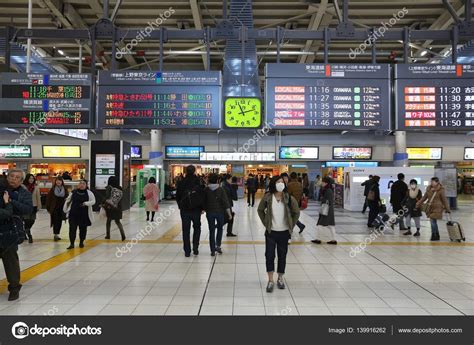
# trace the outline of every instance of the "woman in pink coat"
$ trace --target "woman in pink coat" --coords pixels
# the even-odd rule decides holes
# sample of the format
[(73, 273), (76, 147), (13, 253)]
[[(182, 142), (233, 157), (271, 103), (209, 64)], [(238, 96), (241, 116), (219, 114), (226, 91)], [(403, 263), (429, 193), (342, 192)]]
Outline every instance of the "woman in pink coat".
[(159, 208), (159, 204), (158, 206), (159, 200), (160, 190), (156, 183), (156, 179), (154, 177), (150, 177), (148, 181), (143, 190), (143, 194), (145, 201), (145, 208), (147, 216), (147, 221), (150, 221), (150, 211), (151, 213), (151, 220), (153, 223), (155, 213)]

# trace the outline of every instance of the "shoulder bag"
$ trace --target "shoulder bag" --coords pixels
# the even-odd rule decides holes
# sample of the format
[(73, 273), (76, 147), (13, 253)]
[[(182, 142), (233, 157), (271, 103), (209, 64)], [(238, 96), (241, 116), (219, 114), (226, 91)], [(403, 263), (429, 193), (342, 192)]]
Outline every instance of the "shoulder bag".
[(430, 199), (430, 200), (422, 204), (421, 207), (422, 212), (424, 212), (427, 216), (431, 211), (431, 206), (434, 199), (437, 193), (437, 191), (435, 191), (433, 195)]

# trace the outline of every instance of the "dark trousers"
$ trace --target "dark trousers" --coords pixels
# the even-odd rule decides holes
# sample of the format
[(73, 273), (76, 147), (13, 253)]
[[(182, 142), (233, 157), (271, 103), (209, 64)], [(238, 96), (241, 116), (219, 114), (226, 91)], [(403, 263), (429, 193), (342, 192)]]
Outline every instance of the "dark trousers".
[(58, 208), (54, 210), (52, 215), (51, 215), (53, 227), (53, 231), (54, 235), (59, 235), (60, 233), (61, 228), (63, 219), (62, 217), (63, 211)]
[(71, 245), (74, 245), (75, 239), (76, 239), (77, 229), (79, 226), (79, 235), (80, 243), (83, 243), (86, 237), (87, 233), (87, 225), (79, 225), (75, 220), (71, 219), (69, 219), (69, 237)]
[(248, 191), (247, 194), (247, 199), (248, 205), (251, 205), (253, 207), (255, 203), (255, 193), (257, 192), (253, 191)]
[(221, 245), (222, 237), (223, 233), (224, 215), (223, 213), (208, 212), (206, 215), (209, 227), (209, 235), (210, 247), (211, 253), (216, 251), (216, 248), (219, 248)]
[[(125, 236), (124, 229), (120, 219), (116, 219), (114, 220), (117, 226), (118, 227), (122, 237), (123, 239)], [(113, 219), (111, 218), (107, 218), (106, 225), (106, 233), (107, 237), (110, 237), (111, 223)]]
[(288, 241), (290, 237), (290, 234), (288, 230), (284, 231), (271, 231), (271, 233), (265, 232), (265, 246), (266, 268), (267, 272), (275, 272), (275, 250), (279, 259), (278, 260), (277, 273), (284, 274), (285, 272), (287, 252), (288, 252)]
[[(152, 221), (154, 220), (155, 212), (153, 211), (151, 211), (151, 222)], [(149, 219), (150, 214), (150, 211), (146, 211), (147, 219), (148, 221), (150, 218)]]
[(183, 243), (183, 247), (185, 254), (190, 254), (191, 250), (190, 235), (191, 221), (193, 225), (193, 250), (198, 250), (200, 240), (201, 228), (201, 211), (196, 212), (181, 212), (182, 228)]
[(372, 225), (374, 221), (378, 215), (380, 210), (380, 208), (377, 204), (373, 203), (375, 204), (369, 204), (369, 210), (368, 223), (368, 227), (372, 227)]
[(232, 216), (233, 216), (231, 220), (227, 222), (227, 235), (232, 234), (233, 227), (235, 214), (236, 213), (232, 212)]
[(22, 286), (20, 283), (20, 268), (19, 259), (16, 246), (8, 248), (4, 249), (5, 248), (0, 248), (0, 256), (3, 262), (5, 272), (8, 283), (9, 283), (8, 288), (9, 291), (19, 291)]
[(305, 225), (298, 220), (296, 223), (296, 227), (297, 225), (299, 229), (300, 227), (300, 231), (302, 227), (303, 228)]
[(362, 212), (363, 213), (365, 213), (367, 208), (368, 208), (368, 201), (366, 196), (365, 198), (363, 207)]

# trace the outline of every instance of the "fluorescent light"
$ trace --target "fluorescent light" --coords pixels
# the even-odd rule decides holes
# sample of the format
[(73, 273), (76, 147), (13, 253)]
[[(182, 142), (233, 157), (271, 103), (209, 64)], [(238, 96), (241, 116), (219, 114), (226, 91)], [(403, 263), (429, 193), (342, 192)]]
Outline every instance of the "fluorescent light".
[(427, 53), (427, 50), (425, 50), (421, 52), (420, 56), (422, 57), (426, 55), (427, 55), (428, 51)]
[(65, 54), (62, 50), (58, 49), (60, 50), (57, 50), (58, 53), (62, 55), (66, 55)]

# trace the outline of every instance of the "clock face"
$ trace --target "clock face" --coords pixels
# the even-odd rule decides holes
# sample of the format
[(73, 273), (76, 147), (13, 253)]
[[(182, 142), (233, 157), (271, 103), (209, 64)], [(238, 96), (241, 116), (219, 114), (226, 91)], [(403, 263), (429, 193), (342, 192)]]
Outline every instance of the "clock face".
[(226, 98), (225, 103), (224, 115), (225, 121), (225, 126), (231, 128), (260, 128), (262, 120), (261, 111), (261, 100), (258, 98), (234, 97), (236, 98)]

